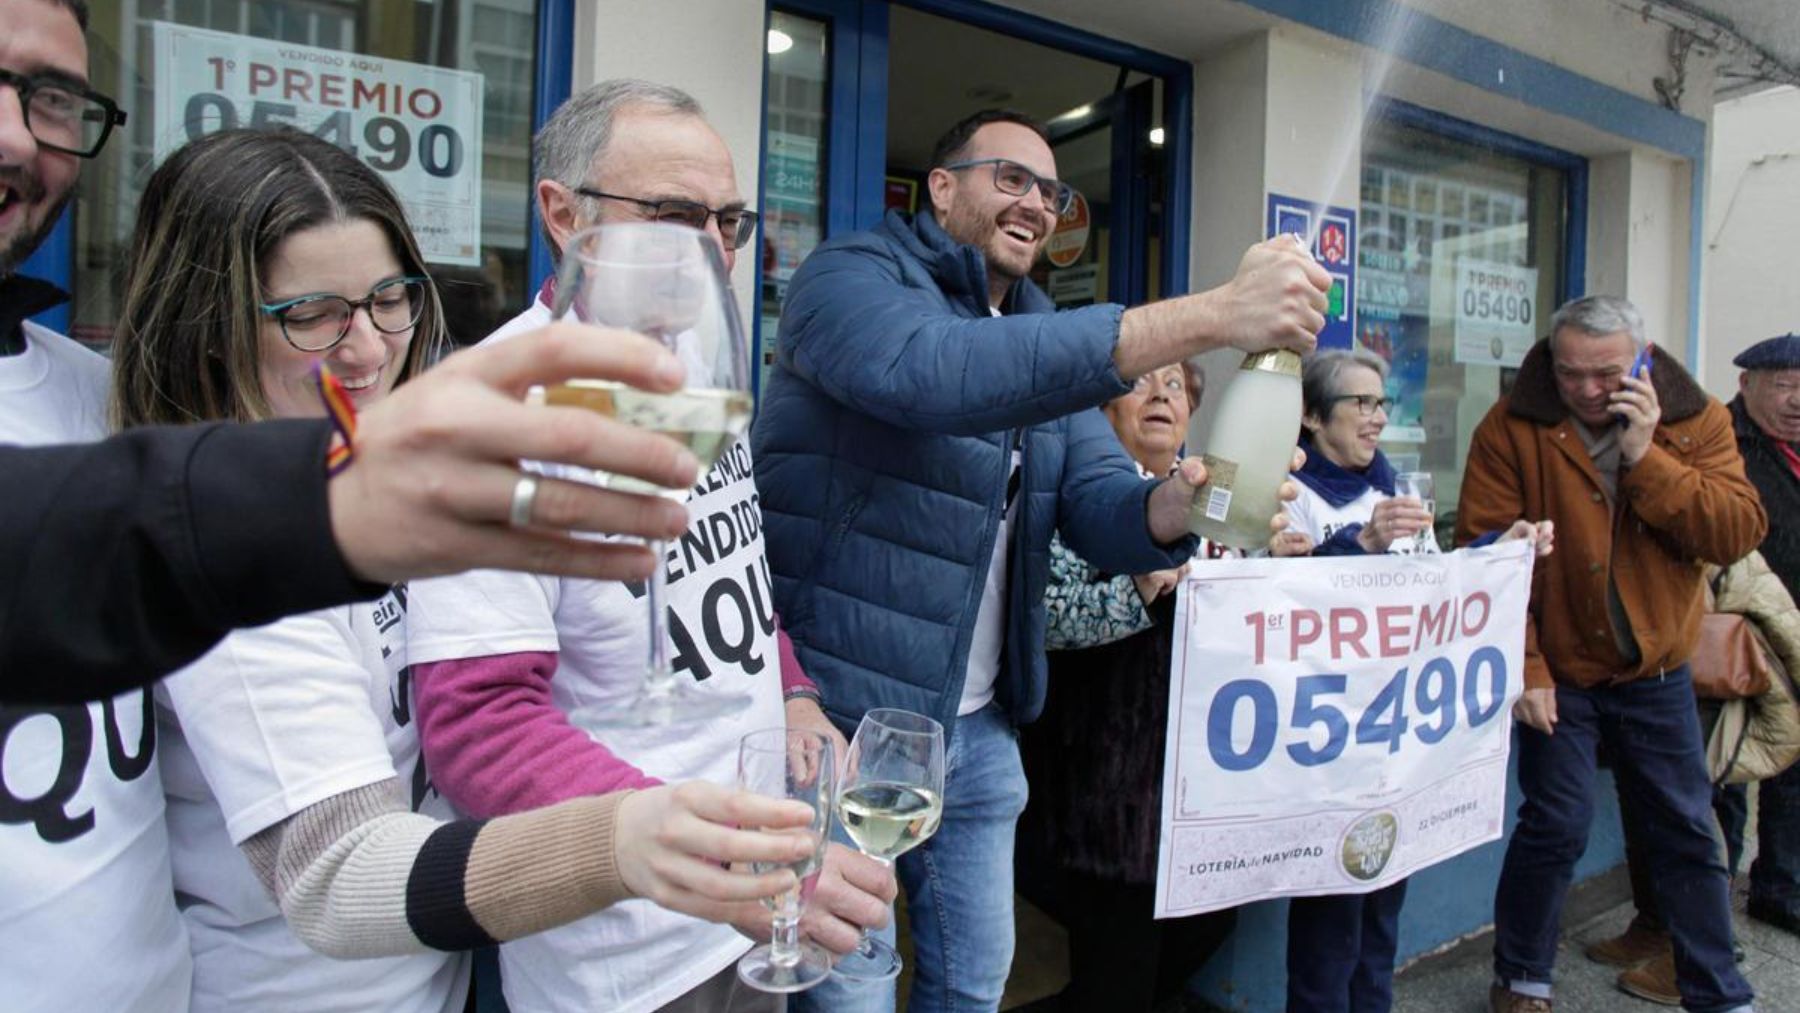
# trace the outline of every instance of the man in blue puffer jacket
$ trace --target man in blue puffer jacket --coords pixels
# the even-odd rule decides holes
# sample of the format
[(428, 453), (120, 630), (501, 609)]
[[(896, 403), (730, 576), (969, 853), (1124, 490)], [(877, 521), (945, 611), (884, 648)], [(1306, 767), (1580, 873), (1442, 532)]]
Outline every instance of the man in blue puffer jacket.
[[(1045, 694), (1043, 595), (1052, 530), (1083, 557), (1113, 572), (1146, 572), (1179, 564), (1191, 550), (1185, 519), (1204, 469), (1193, 459), (1165, 483), (1144, 483), (1095, 406), (1128, 390), (1135, 376), (1216, 347), (1312, 349), (1330, 279), (1286, 237), (1251, 248), (1232, 281), (1217, 290), (1132, 309), (1103, 304), (1060, 313), (1026, 276), (1073, 193), (1055, 180), (1055, 162), (1041, 126), (1017, 114), (985, 111), (958, 124), (938, 144), (928, 182), (934, 214), (888, 216), (876, 229), (830, 241), (812, 254), (791, 282), (780, 326), (778, 356), (752, 436), (776, 603), (807, 672), (821, 685), (828, 715), (849, 733), (867, 709), (896, 706), (935, 717), (949, 729), (944, 817), (937, 835), (897, 863), (908, 898), (916, 957), (911, 1010), (997, 1009), (1012, 956), (1012, 850), (1014, 827), (1027, 795), (1013, 728), (1036, 718)], [(797, 1009), (892, 1009), (892, 985), (856, 988), (835, 981), (798, 998)]]

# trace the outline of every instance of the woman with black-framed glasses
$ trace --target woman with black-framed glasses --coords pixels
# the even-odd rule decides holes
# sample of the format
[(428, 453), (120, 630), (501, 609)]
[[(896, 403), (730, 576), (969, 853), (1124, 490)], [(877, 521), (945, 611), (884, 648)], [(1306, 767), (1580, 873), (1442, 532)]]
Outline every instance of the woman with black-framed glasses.
[[(1379, 553), (1411, 544), (1413, 536), (1431, 527), (1432, 517), (1419, 500), (1395, 495), (1395, 471), (1378, 445), (1394, 401), (1384, 392), (1389, 364), (1374, 353), (1359, 349), (1321, 351), (1307, 359), (1302, 378), (1303, 413), (1300, 445), (1306, 454), (1306, 464), (1293, 476), (1301, 486), (1300, 497), (1286, 506), (1292, 531), (1312, 538), (1320, 554)], [(1423, 551), (1437, 551), (1433, 541)]]
[[(289, 1009), (450, 1013), (464, 1009), (469, 985), (467, 950), (577, 920), (620, 900), (653, 891), (680, 911), (721, 918), (735, 900), (773, 896), (791, 887), (791, 874), (727, 873), (722, 862), (796, 858), (794, 838), (723, 827), (726, 816), (754, 827), (788, 827), (807, 816), (774, 801), (691, 784), (580, 798), (491, 820), (460, 822), (426, 775), (416, 726), (406, 643), (407, 590), (402, 585), (373, 601), (315, 611), (235, 633), (158, 688), (156, 715), (173, 881), (193, 949), (192, 1010)], [(289, 419), (326, 413), (314, 370), (327, 365), (353, 404), (371, 405), (423, 368), (444, 333), (439, 303), (397, 197), (370, 167), (330, 143), (296, 131), (233, 130), (179, 148), (150, 176), (140, 208), (115, 355), (114, 419), (122, 427), (191, 421)], [(692, 861), (720, 877), (709, 886), (667, 892), (661, 870), (671, 861)], [(697, 845), (670, 837), (671, 821), (713, 836)], [(517, 481), (513, 468), (496, 468), (489, 478), (502, 490)], [(763, 808), (764, 816), (744, 821), (736, 806)], [(251, 574), (245, 580), (283, 581), (284, 573)]]

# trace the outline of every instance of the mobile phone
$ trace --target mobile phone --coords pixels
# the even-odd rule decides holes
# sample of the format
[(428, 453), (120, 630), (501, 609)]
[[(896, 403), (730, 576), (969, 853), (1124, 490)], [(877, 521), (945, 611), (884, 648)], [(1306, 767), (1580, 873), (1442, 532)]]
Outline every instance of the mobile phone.
[[(1643, 348), (1634, 359), (1627, 374), (1634, 379), (1644, 379), (1650, 371), (1653, 345), (1646, 343)], [(1615, 413), (1617, 425), (1622, 428), (1628, 424), (1624, 414)]]

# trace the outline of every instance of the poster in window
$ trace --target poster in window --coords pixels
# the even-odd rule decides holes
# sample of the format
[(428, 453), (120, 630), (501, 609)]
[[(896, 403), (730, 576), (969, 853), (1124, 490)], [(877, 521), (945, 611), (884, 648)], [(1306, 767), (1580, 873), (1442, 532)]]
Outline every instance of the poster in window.
[(1310, 244), (1310, 252), (1332, 278), (1325, 325), (1318, 337), (1319, 347), (1350, 348), (1354, 339), (1357, 304), (1357, 247), (1356, 212), (1346, 208), (1324, 205), (1299, 198), (1271, 193), (1267, 197), (1265, 233), (1268, 237), (1285, 234), (1297, 235)]
[(183, 143), (222, 129), (291, 127), (309, 132), (348, 150), (378, 171), (402, 199), (422, 252), (429, 262), (479, 267), (482, 188), (483, 75), (477, 73), (153, 21), (155, 63), (153, 106), (154, 157), (159, 162)]

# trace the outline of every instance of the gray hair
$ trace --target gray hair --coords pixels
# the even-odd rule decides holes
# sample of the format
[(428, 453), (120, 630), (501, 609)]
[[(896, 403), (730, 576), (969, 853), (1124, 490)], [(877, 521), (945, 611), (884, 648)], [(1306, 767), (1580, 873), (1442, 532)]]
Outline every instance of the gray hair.
[(1317, 351), (1305, 362), (1302, 375), (1303, 414), (1325, 419), (1335, 399), (1341, 392), (1341, 378), (1346, 370), (1353, 367), (1362, 367), (1372, 370), (1385, 382), (1389, 374), (1389, 363), (1380, 356), (1363, 348), (1350, 349), (1332, 349)]
[[(640, 79), (618, 78), (595, 83), (562, 103), (534, 137), (535, 167), (534, 181), (553, 180), (571, 188), (582, 186), (589, 171), (602, 159), (612, 138), (615, 118), (628, 107), (642, 106), (669, 114), (704, 116), (701, 105), (689, 94), (677, 88)], [(553, 252), (556, 248), (546, 227), (544, 237)]]
[(1635, 350), (1642, 350), (1646, 342), (1643, 318), (1638, 309), (1626, 298), (1609, 295), (1592, 295), (1570, 301), (1558, 308), (1551, 318), (1549, 335), (1553, 339), (1562, 328), (1572, 328), (1593, 337), (1628, 331)]

